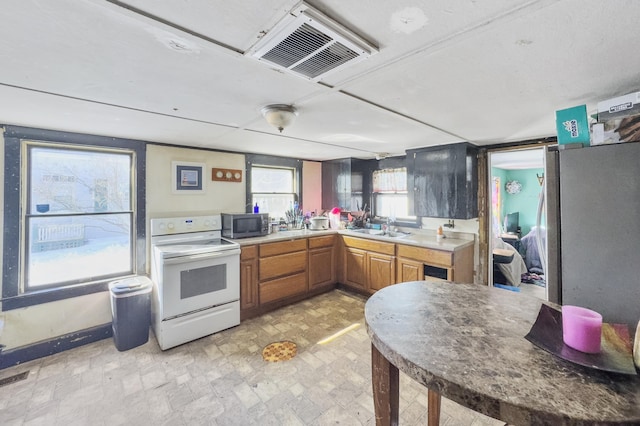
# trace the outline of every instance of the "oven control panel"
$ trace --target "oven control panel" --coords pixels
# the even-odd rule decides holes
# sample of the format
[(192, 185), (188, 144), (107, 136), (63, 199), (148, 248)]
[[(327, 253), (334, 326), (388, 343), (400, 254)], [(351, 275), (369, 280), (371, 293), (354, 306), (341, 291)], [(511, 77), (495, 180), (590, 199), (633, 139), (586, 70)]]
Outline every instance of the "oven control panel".
[(214, 215), (181, 217), (163, 218), (159, 218), (151, 219), (151, 236), (177, 234), (193, 232), (197, 232), (219, 230), (221, 229), (221, 217), (219, 213)]

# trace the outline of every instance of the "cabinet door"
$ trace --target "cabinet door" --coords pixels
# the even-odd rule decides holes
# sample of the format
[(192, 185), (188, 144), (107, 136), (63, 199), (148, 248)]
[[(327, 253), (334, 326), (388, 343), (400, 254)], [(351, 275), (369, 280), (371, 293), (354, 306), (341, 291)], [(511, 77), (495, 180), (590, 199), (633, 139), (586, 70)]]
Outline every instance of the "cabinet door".
[(243, 246), (241, 250), (240, 263), (240, 303), (241, 311), (259, 307), (258, 284), (258, 265), (257, 261), (258, 253), (258, 245), (251, 245), (249, 246)]
[(323, 248), (315, 249), (309, 251), (309, 284), (310, 288), (314, 288), (326, 285), (331, 285), (335, 283), (335, 272), (334, 251), (332, 247), (327, 247)]
[(341, 159), (337, 160), (326, 161), (322, 163), (322, 207), (325, 209), (330, 209), (334, 207), (340, 207), (350, 210), (351, 186), (351, 163), (350, 159)]
[(259, 305), (258, 296), (258, 282), (257, 259), (251, 259), (247, 260), (241, 260), (240, 265), (240, 308), (243, 310), (257, 307)]
[(344, 269), (344, 284), (356, 287), (364, 290), (367, 288), (366, 257), (367, 253), (363, 250), (347, 247), (345, 248)]
[(460, 219), (468, 219), (477, 217), (477, 149), (472, 145), (465, 143), (461, 143), (438, 148), (408, 151), (408, 183), (410, 212), (418, 216)]
[(395, 283), (395, 257), (376, 253), (367, 253), (369, 277), (369, 289), (373, 292)]
[(417, 261), (409, 259), (402, 258), (398, 258), (397, 261), (398, 266), (397, 269), (397, 283), (415, 281), (419, 281), (424, 279), (424, 266), (422, 262)]

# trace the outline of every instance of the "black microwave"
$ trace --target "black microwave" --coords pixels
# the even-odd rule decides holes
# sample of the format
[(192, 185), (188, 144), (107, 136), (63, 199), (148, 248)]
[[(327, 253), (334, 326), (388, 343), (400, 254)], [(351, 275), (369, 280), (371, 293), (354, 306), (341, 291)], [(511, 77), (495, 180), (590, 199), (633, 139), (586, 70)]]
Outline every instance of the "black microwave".
[(267, 213), (222, 213), (222, 236), (233, 239), (242, 238), (263, 236), (269, 234), (269, 218)]

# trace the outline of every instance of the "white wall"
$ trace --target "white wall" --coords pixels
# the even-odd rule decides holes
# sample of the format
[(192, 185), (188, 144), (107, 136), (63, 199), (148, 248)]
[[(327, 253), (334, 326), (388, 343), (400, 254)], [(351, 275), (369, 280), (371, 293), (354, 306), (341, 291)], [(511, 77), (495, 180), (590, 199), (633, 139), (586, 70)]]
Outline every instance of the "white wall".
[(315, 211), (320, 212), (322, 204), (322, 162), (304, 161), (303, 163), (302, 176), (303, 186), (302, 191), (303, 209), (305, 212), (310, 211)]
[[(146, 195), (147, 199), (147, 218), (227, 212), (245, 212), (246, 179), (245, 155), (218, 152), (187, 148), (171, 147), (156, 145), (147, 145)], [(180, 161), (206, 164), (203, 181), (204, 193), (200, 194), (176, 194), (172, 192), (172, 161)], [(242, 182), (223, 182), (211, 180), (211, 171), (213, 167), (244, 170)]]
[(63, 300), (4, 312), (5, 322), (4, 332), (0, 338), (0, 342), (9, 349), (51, 339), (60, 336), (111, 322), (109, 291), (87, 295)]

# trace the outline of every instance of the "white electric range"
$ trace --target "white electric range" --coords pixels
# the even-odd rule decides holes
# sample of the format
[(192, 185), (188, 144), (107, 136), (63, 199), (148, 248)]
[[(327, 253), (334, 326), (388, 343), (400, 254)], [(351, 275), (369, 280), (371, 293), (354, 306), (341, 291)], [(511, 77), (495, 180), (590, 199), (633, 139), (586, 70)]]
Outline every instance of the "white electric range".
[(215, 215), (151, 219), (151, 232), (152, 258), (151, 278), (154, 283), (152, 310), (152, 326), (160, 347), (164, 350), (240, 324), (240, 248), (238, 244), (221, 237), (221, 216)]

